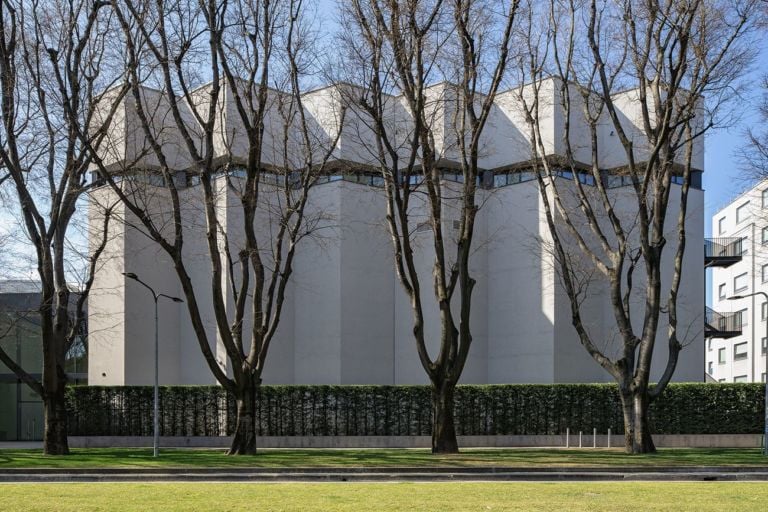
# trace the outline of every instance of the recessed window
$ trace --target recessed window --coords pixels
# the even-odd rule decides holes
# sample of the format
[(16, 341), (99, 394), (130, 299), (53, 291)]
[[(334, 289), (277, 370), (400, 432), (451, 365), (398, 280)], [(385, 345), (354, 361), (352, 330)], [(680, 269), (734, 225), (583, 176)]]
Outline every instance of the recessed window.
[(734, 292), (737, 293), (748, 289), (748, 273), (746, 272), (734, 277)]
[(762, 190), (761, 194), (762, 198), (762, 208), (767, 208), (768, 206), (768, 188)]
[(736, 209), (736, 224), (740, 223), (744, 221), (750, 217), (749, 204), (749, 200)]
[(736, 248), (736, 253), (743, 256), (747, 254), (748, 252), (749, 244), (744, 242), (748, 241), (747, 240), (746, 237), (740, 239), (737, 243)]
[(768, 318), (768, 302), (764, 302), (761, 306), (761, 319), (765, 321), (767, 316)]
[(764, 282), (768, 281), (768, 264), (765, 264), (761, 266), (762, 282)]
[(748, 376), (746, 375), (741, 375), (737, 376), (734, 376), (733, 382), (736, 383), (744, 383), (748, 382)]
[(768, 227), (763, 227), (761, 233), (761, 240), (762, 244), (768, 244)]
[(766, 382), (766, 374), (764, 371), (761, 375), (761, 382)]
[(764, 356), (767, 352), (768, 354), (768, 338), (764, 337), (761, 340), (761, 352)]
[(726, 362), (726, 349), (721, 347), (718, 351), (718, 363), (721, 364), (725, 364)]
[(744, 360), (748, 359), (748, 342), (739, 343), (734, 345), (734, 361)]
[(726, 219), (727, 218), (723, 217), (718, 220), (718, 234), (722, 235), (725, 231), (725, 221)]
[(726, 297), (726, 285), (725, 283), (718, 285), (718, 295), (719, 299), (725, 299)]
[(714, 363), (710, 361), (708, 364), (708, 374), (711, 375), (714, 373)]
[(747, 308), (735, 312), (735, 325), (744, 328), (748, 326), (748, 319)]
[(741, 255), (743, 252), (743, 247), (742, 238), (739, 238), (730, 245), (734, 246), (732, 251), (734, 255)]
[(712, 341), (711, 339), (707, 339), (707, 350), (710, 351), (712, 350)]

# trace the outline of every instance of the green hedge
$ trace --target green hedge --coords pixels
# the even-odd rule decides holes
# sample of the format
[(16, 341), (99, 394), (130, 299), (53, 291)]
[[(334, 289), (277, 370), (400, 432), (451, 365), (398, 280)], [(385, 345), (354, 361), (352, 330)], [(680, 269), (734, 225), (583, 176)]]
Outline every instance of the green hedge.
[[(429, 435), (431, 427), (430, 392), (428, 386), (263, 386), (258, 405), (258, 429), (260, 435), (280, 436), (375, 435)], [(458, 435), (511, 435), (562, 434), (565, 430), (591, 432), (594, 427), (602, 434), (610, 427), (615, 434), (623, 431), (617, 386), (609, 384), (555, 384), (551, 385), (467, 385), (457, 387), (455, 411)], [(664, 434), (762, 433), (765, 389), (759, 384), (693, 384), (671, 384), (651, 409), (652, 432)], [(68, 399), (70, 435), (149, 436), (152, 432), (152, 387), (114, 387), (76, 386), (69, 390)], [(161, 388), (161, 436), (214, 436), (232, 434), (235, 418), (234, 400), (219, 386), (173, 386)]]

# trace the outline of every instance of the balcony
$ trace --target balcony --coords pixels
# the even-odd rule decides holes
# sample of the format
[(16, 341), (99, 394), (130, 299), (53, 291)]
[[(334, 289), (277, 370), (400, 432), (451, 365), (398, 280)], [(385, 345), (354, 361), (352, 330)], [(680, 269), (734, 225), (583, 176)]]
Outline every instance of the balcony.
[(740, 312), (726, 313), (719, 313), (706, 306), (705, 315), (705, 338), (722, 338), (724, 339), (736, 337), (742, 334), (742, 320)]
[(743, 238), (714, 238), (704, 240), (705, 268), (714, 267), (726, 268), (742, 260), (742, 248)]

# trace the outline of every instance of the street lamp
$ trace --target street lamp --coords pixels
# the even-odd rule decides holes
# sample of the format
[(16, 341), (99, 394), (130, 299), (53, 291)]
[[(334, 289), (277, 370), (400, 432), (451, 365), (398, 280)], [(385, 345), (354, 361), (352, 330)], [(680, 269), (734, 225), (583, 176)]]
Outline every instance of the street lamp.
[(153, 456), (158, 458), (159, 452), (159, 353), (158, 330), (158, 302), (160, 298), (166, 298), (177, 303), (183, 303), (182, 299), (164, 294), (157, 294), (151, 286), (141, 280), (135, 273), (129, 272), (122, 272), (124, 276), (135, 281), (143, 286), (150, 291), (154, 300), (155, 327), (154, 350), (154, 391), (153, 424)]
[[(766, 368), (765, 391), (765, 406), (764, 427), (763, 450), (763, 455), (768, 456), (768, 350), (766, 353)], [(741, 295), (735, 295), (727, 298), (730, 300), (736, 300), (751, 297), (757, 295), (762, 295), (762, 296), (768, 304), (768, 294), (762, 291), (758, 291), (749, 294)], [(768, 341), (768, 318), (766, 318), (766, 338)]]

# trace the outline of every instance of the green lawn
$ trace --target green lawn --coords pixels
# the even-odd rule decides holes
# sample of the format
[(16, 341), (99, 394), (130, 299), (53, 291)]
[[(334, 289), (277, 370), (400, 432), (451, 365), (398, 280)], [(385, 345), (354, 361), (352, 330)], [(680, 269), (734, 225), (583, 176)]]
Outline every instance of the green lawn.
[(228, 457), (223, 450), (162, 449), (158, 459), (151, 457), (151, 449), (74, 449), (72, 455), (61, 457), (46, 457), (38, 450), (0, 450), (0, 470), (7, 468), (106, 468), (197, 467), (336, 467), (350, 466), (381, 467), (407, 466), (416, 467), (451, 467), (486, 466), (521, 467), (544, 466), (587, 466), (610, 467), (644, 466), (741, 465), (768, 466), (768, 458), (764, 457), (759, 449), (662, 449), (655, 455), (628, 455), (617, 449), (465, 449), (459, 455), (434, 456), (426, 449), (353, 449), (337, 450), (313, 449), (265, 449), (255, 456)]
[(339, 483), (306, 484), (254, 483), (223, 484), (209, 483), (169, 484), (136, 484), (132, 483), (96, 484), (0, 484), (0, 511), (46, 511), (75, 512), (106, 511), (110, 512), (160, 510), (165, 511), (326, 511), (383, 511), (410, 510), (447, 512), (452, 511), (526, 511), (549, 510), (587, 511), (715, 511), (730, 510), (763, 512), (768, 501), (768, 486), (763, 483), (695, 483), (618, 482), (612, 483)]

